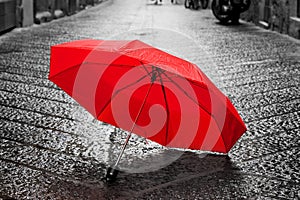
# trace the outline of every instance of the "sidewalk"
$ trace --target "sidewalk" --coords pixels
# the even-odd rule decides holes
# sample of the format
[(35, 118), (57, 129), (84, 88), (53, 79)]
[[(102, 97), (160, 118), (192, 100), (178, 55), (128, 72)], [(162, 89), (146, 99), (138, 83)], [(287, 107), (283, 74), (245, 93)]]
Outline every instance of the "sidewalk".
[[(299, 87), (300, 65), (300, 45), (299, 41), (277, 33), (268, 31), (244, 22), (239, 26), (223, 26), (217, 23), (210, 10), (191, 11), (182, 5), (173, 5), (168, 1), (163, 1), (163, 5), (155, 6), (146, 1), (124, 0), (110, 0), (74, 15), (24, 29), (16, 29), (0, 37), (0, 199), (271, 199), (300, 199), (299, 149), (300, 143), (300, 91)], [(246, 123), (248, 130), (229, 153), (230, 160), (218, 155), (207, 155), (200, 152), (187, 152), (174, 162), (166, 167), (153, 172), (132, 174), (123, 172), (118, 176), (118, 181), (111, 185), (106, 185), (100, 180), (104, 175), (109, 161), (115, 158), (119, 145), (112, 143), (113, 128), (94, 120), (84, 109), (57, 87), (47, 80), (49, 70), (50, 46), (67, 41), (86, 38), (101, 39), (140, 39), (160, 47), (197, 64), (232, 101)], [(156, 155), (149, 160), (145, 159), (146, 164), (151, 164), (152, 159), (161, 159), (164, 154), (150, 149), (144, 154), (137, 146), (132, 145), (125, 156), (140, 160), (146, 155)]]

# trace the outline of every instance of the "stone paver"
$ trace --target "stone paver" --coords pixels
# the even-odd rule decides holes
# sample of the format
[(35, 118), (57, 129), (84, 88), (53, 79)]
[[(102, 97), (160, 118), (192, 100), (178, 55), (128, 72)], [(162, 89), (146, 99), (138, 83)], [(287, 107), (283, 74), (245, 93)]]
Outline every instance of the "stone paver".
[[(192, 11), (180, 5), (173, 5), (165, 0), (163, 6), (154, 6), (149, 1), (121, 0), (108, 0), (97, 6), (71, 16), (40, 25), (15, 30), (0, 37), (0, 199), (235, 199), (300, 199), (299, 149), (300, 145), (300, 91), (299, 87), (300, 67), (300, 42), (278, 33), (268, 31), (244, 22), (238, 26), (221, 26), (209, 10)], [(103, 39), (140, 39), (196, 63), (232, 101), (246, 123), (248, 130), (229, 153), (230, 159), (221, 155), (204, 154), (203, 152), (186, 152), (168, 166), (148, 173), (137, 173), (121, 172), (116, 183), (108, 185), (101, 181), (107, 166), (115, 158), (125, 134), (114, 134), (114, 128), (96, 120), (70, 97), (47, 79), (49, 70), (50, 46), (67, 41), (86, 38)], [(139, 162), (149, 165), (160, 159), (167, 159), (183, 153), (177, 150), (169, 150), (153, 146), (137, 145), (144, 142), (139, 138), (133, 138), (124, 156), (130, 163)]]

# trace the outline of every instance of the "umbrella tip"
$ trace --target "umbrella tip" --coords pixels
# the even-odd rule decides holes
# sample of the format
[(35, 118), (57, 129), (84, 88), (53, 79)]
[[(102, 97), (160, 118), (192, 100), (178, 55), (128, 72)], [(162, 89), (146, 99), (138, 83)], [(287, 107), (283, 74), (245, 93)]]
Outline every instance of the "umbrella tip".
[(107, 170), (106, 175), (103, 179), (104, 181), (108, 183), (112, 183), (116, 181), (116, 178), (119, 172), (119, 170), (112, 167), (109, 167)]

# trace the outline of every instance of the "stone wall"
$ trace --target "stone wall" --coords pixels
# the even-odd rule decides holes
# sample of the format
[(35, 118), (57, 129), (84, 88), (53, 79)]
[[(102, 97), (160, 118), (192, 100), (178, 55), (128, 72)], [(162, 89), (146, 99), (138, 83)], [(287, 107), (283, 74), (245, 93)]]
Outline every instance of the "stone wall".
[(288, 33), (289, 27), (289, 0), (273, 0), (271, 6), (271, 15), (270, 26), (271, 30), (277, 31), (281, 33)]
[(53, 19), (61, 17), (66, 15), (70, 15), (73, 14), (82, 9), (85, 9), (88, 5), (92, 6), (96, 4), (101, 2), (103, 0), (34, 0), (34, 8), (35, 12), (34, 17), (35, 15), (35, 23), (38, 23), (50, 21)]
[(290, 17), (291, 15), (290, 20), (289, 31), (289, 35), (290, 35), (296, 38), (300, 39), (300, 18), (298, 17), (297, 16), (297, 2), (296, 0), (292, 1), (292, 0), (290, 2)]
[(55, 10), (62, 10), (67, 15), (68, 7), (69, 0), (35, 0), (35, 11), (36, 13), (43, 12), (49, 12), (53, 14)]
[(7, 30), (12, 28), (16, 26), (16, 18), (15, 14), (16, 2), (15, 0), (0, 0), (0, 33)]
[(300, 23), (300, 19), (296, 17), (296, 0), (269, 0), (269, 8), (270, 16), (266, 19), (265, 14), (266, 16), (266, 4), (267, 0), (252, 0), (249, 10), (242, 14), (241, 18), (247, 21), (250, 21), (258, 25), (260, 25), (271, 30), (290, 35), (294, 37), (299, 38)]
[(241, 18), (247, 21), (249, 21), (253, 22), (257, 24), (259, 21), (259, 12), (257, 12), (259, 9), (258, 5), (259, 1), (260, 0), (252, 0), (249, 8), (247, 11), (241, 14)]

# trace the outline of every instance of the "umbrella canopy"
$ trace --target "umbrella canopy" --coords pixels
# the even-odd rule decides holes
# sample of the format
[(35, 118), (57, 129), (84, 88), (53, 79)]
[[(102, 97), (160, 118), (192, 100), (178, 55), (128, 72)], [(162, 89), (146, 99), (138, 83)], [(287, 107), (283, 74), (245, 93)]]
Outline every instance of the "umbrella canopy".
[(205, 75), (196, 65), (137, 40), (129, 41), (97, 40), (80, 40), (56, 45), (51, 47), (51, 55), (49, 79), (60, 87), (91, 113), (97, 119), (137, 134), (165, 146), (227, 153), (246, 130), (244, 123), (236, 110), (229, 100)]

